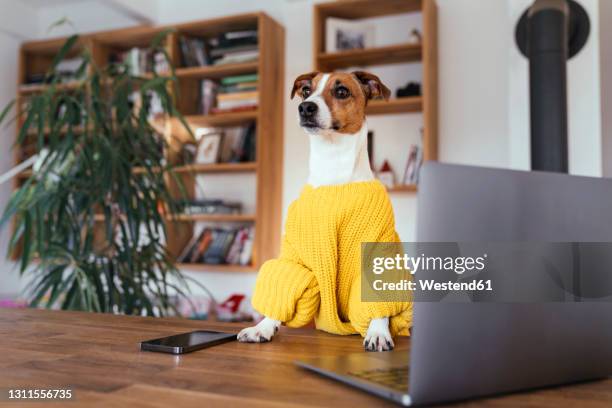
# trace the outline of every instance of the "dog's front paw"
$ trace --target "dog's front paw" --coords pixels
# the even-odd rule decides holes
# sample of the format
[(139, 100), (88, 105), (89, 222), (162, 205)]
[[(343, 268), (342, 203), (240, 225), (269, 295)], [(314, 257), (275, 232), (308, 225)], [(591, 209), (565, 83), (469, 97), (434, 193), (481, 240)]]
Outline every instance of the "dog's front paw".
[(239, 342), (254, 343), (262, 343), (271, 341), (274, 335), (278, 330), (279, 325), (280, 327), (280, 322), (272, 319), (266, 318), (255, 326), (243, 329), (239, 333), (237, 337)]
[(391, 351), (394, 347), (394, 343), (389, 330), (389, 325), (388, 318), (382, 318), (378, 319), (373, 319), (370, 324), (365, 336), (363, 344), (366, 351)]

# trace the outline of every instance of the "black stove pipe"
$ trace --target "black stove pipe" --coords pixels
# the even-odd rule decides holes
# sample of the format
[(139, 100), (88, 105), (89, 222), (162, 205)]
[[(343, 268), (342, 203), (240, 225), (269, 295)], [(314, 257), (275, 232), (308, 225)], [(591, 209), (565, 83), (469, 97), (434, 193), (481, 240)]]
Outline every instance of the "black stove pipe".
[(533, 170), (539, 170), (568, 173), (568, 119), (567, 96), (567, 60), (576, 55), (584, 46), (588, 39), (590, 28), (589, 18), (585, 9), (575, 0), (535, 0), (531, 6), (524, 12), (516, 28), (516, 40), (520, 50), (529, 60), (531, 145), (531, 165)]
[(531, 169), (568, 173), (567, 81), (568, 35), (569, 7), (565, 0), (536, 0), (529, 10), (527, 28), (527, 49), (529, 61), (531, 126)]

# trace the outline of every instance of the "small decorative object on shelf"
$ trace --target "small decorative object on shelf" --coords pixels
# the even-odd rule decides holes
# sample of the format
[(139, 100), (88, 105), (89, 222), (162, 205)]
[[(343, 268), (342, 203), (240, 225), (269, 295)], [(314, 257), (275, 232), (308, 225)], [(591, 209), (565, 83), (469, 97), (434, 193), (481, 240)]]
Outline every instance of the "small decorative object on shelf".
[(253, 311), (248, 300), (244, 294), (233, 294), (223, 302), (217, 305), (215, 309), (217, 320), (224, 322), (248, 322), (253, 321)]
[(374, 172), (374, 162), (375, 164), (374, 157), (374, 132), (372, 131), (368, 131), (367, 138), (367, 148), (370, 165), (370, 167)]
[(411, 145), (409, 149), (408, 157), (402, 182), (404, 185), (413, 184), (418, 184), (419, 172), (422, 160), (422, 148), (416, 145)]
[(422, 42), (422, 36), (421, 32), (417, 29), (413, 29), (410, 34), (410, 36), (408, 42), (412, 44), (421, 44)]
[(397, 89), (396, 93), (396, 97), (400, 98), (405, 97), (417, 96), (421, 96), (421, 84), (417, 82), (410, 82), (405, 86)]
[[(413, 144), (409, 148), (407, 161), (402, 181), (403, 185), (413, 185), (418, 184), (419, 178), (419, 174), (423, 161), (423, 150), (422, 146)], [(424, 129), (422, 128), (420, 129), (421, 137), (421, 141), (422, 143)]]
[(348, 20), (337, 18), (328, 18), (326, 21), (326, 28), (327, 32), (326, 41), (326, 52), (335, 52), (356, 49), (364, 49), (374, 46), (375, 27), (370, 24), (365, 24), (361, 22)]
[(218, 131), (210, 132), (208, 128), (200, 128), (196, 130), (196, 139), (199, 141), (196, 153), (195, 160), (196, 163), (209, 164), (217, 163), (219, 161), (223, 136), (223, 132)]
[(377, 174), (378, 179), (388, 188), (392, 188), (395, 184), (395, 176), (391, 167), (388, 161), (389, 160), (385, 160), (381, 168)]

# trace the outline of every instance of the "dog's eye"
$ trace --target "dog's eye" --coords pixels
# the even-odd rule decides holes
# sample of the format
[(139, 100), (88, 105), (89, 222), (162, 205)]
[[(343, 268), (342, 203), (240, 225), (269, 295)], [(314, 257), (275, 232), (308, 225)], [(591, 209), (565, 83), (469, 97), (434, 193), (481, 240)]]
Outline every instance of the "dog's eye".
[(302, 96), (304, 99), (308, 98), (309, 95), (310, 97), (311, 92), (311, 88), (307, 86), (304, 86), (301, 91), (302, 92)]
[(350, 92), (346, 87), (340, 86), (335, 89), (335, 97), (339, 99), (345, 99), (349, 97), (350, 96)]

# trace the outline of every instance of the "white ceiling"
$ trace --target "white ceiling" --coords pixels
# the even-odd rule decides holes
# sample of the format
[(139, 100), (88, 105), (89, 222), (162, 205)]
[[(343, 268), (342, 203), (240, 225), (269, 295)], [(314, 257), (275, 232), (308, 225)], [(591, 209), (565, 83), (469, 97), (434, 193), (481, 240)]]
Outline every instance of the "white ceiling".
[(83, 0), (21, 0), (21, 3), (26, 5), (32, 8), (45, 8), (63, 5), (74, 3), (77, 3)]

